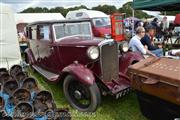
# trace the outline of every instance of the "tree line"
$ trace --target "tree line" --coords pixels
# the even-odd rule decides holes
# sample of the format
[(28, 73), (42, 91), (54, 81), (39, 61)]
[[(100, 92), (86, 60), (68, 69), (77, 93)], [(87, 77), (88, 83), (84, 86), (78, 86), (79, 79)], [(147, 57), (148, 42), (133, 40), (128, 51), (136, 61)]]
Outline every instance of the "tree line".
[[(93, 7), (90, 9), (83, 5), (75, 7), (70, 8), (58, 7), (48, 9), (47, 7), (37, 7), (33, 8), (31, 7), (24, 10), (19, 13), (60, 13), (64, 16), (66, 16), (66, 15), (69, 11), (81, 9), (94, 10), (102, 11), (103, 12), (109, 15), (113, 13), (119, 12), (120, 13), (126, 13), (126, 17), (128, 17), (132, 16), (132, 2), (129, 2), (125, 4), (120, 8), (116, 8), (115, 6), (111, 5), (99, 5), (95, 7)], [(138, 18), (148, 18), (153, 17), (149, 15), (141, 10), (135, 10), (135, 16)]]
[[(66, 15), (69, 11), (81, 9), (94, 10), (102, 11), (103, 12), (109, 15), (113, 13), (119, 12), (120, 13), (126, 13), (126, 17), (128, 17), (132, 16), (132, 2), (128, 2), (126, 3), (120, 8), (116, 8), (115, 6), (111, 5), (99, 5), (95, 7), (93, 7), (90, 9), (83, 5), (75, 7), (67, 8), (67, 9), (63, 7), (57, 7), (48, 9), (47, 7), (37, 7), (33, 8), (31, 7), (24, 10), (19, 13), (60, 13), (64, 16), (66, 16)], [(135, 17), (142, 19), (144, 19), (152, 17), (153, 16), (149, 15), (141, 10), (135, 10), (134, 13), (135, 13)], [(178, 11), (169, 11), (171, 12), (166, 12), (167, 15), (175, 15), (180, 12)], [(160, 12), (163, 13), (163, 11)]]

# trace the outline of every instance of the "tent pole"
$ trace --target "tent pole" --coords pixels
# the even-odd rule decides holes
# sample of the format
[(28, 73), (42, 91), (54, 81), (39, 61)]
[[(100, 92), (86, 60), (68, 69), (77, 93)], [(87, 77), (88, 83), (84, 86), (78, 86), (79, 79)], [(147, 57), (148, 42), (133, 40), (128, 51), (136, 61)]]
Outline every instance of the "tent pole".
[(132, 28), (132, 36), (134, 36), (134, 30), (135, 32), (134, 27), (134, 9), (132, 8), (131, 7), (133, 19)]

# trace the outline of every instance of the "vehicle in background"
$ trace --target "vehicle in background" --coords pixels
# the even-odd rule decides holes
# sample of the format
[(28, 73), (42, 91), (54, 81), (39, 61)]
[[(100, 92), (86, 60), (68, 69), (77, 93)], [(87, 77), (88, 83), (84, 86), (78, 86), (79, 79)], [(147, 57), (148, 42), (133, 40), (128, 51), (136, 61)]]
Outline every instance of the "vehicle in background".
[(175, 25), (174, 30), (176, 36), (180, 36), (180, 27), (178, 26), (176, 26)]
[(19, 49), (18, 37), (17, 33), (15, 20), (14, 15), (12, 9), (8, 5), (0, 3), (1, 7), (0, 12), (1, 19), (0, 30), (0, 45), (1, 49), (0, 54), (0, 68), (5, 68), (10, 69), (11, 66), (15, 64), (20, 64), (21, 60), (20, 47)]
[(111, 29), (112, 33), (111, 31), (111, 37), (115, 40), (120, 44), (121, 44), (121, 41), (126, 41), (125, 32), (125, 27), (124, 23), (125, 15), (124, 13), (115, 13), (111, 15), (110, 14), (111, 22)]
[(69, 11), (66, 16), (66, 19), (72, 19), (70, 20), (77, 19), (87, 19), (87, 18), (91, 20), (91, 24), (94, 36), (97, 37), (105, 37), (106, 35), (110, 35), (111, 33), (111, 24), (109, 15), (107, 15), (104, 13), (100, 11), (92, 10), (81, 9), (79, 10)]

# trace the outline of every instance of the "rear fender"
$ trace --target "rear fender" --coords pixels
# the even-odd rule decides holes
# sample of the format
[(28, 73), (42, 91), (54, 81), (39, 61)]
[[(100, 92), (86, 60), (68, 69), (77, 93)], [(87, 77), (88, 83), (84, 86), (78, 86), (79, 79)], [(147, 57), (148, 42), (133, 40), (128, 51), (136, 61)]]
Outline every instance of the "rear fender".
[(137, 62), (139, 62), (139, 61), (144, 59), (144, 57), (140, 54), (142, 53), (136, 52), (126, 52), (128, 53), (124, 53), (119, 59), (119, 69), (121, 73), (126, 74), (128, 69), (128, 66)]
[(94, 81), (95, 83), (95, 78), (91, 70), (90, 70), (83, 65), (78, 63), (74, 63), (72, 64), (71, 64), (63, 69), (62, 72), (64, 73), (68, 73), (75, 76), (77, 79), (78, 80), (83, 83), (89, 85), (93, 85)]
[[(25, 51), (25, 60), (29, 59), (28, 60), (29, 64), (31, 64), (31, 65), (35, 63), (35, 58), (33, 54), (31, 49), (29, 48), (28, 47)], [(27, 61), (26, 60), (26, 62), (27, 62)]]

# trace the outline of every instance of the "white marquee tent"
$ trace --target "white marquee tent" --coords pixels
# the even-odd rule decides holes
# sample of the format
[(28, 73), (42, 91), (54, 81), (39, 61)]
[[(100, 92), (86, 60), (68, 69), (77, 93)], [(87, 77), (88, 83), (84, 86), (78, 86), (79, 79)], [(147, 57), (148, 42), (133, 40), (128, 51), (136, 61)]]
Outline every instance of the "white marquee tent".
[(20, 64), (21, 58), (20, 50), (19, 46), (17, 33), (15, 21), (13, 12), (9, 6), (4, 4), (0, 3), (0, 14), (1, 18), (0, 27), (0, 68), (5, 67), (5, 68), (9, 68), (13, 65), (16, 64)]
[(15, 17), (16, 24), (23, 23), (31, 23), (36, 21), (40, 21), (55, 20), (63, 20), (65, 19), (61, 13), (17, 13), (16, 12)]

